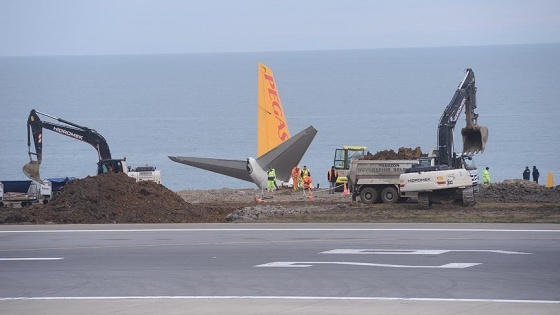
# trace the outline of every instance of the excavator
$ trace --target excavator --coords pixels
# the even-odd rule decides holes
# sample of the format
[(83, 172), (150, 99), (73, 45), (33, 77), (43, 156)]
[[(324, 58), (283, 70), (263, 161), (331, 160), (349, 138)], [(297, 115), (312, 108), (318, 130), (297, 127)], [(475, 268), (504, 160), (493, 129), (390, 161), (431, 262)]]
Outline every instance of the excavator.
[[(43, 129), (50, 130), (62, 135), (85, 142), (93, 146), (97, 150), (99, 158), (97, 165), (97, 174), (101, 174), (109, 172), (119, 173), (122, 172), (136, 179), (136, 181), (145, 180), (152, 180), (157, 183), (161, 183), (161, 174), (152, 167), (147, 171), (151, 174), (142, 174), (145, 176), (140, 176), (139, 172), (132, 172), (126, 168), (125, 159), (113, 159), (108, 144), (103, 136), (93, 129), (83, 126), (32, 109), (28, 117), (27, 124), (28, 151), (30, 162), (23, 166), (23, 173), (30, 179), (43, 184), (39, 170), (42, 159), (42, 135)], [(40, 120), (39, 115), (45, 116), (64, 124), (58, 124)], [(35, 153), (31, 149), (31, 138), (33, 138)], [(33, 161), (33, 155), (37, 157)]]
[[(472, 155), (484, 151), (488, 138), (488, 128), (477, 124), (478, 114), (475, 113), (476, 106), (476, 91), (474, 71), (467, 67), (465, 77), (458, 87), (454, 95), (442, 114), (438, 127), (438, 146), (433, 165), (415, 167), (408, 169), (400, 176), (399, 183), (401, 192), (418, 192), (418, 203), (423, 208), (429, 208), (433, 201), (443, 199), (461, 200), (464, 206), (474, 205), (474, 191), (478, 184), (478, 177), (476, 167), (472, 161)], [(461, 130), (463, 141), (463, 149), (461, 154), (455, 153), (454, 142), (454, 129), (463, 108), (466, 114), (466, 127)]]

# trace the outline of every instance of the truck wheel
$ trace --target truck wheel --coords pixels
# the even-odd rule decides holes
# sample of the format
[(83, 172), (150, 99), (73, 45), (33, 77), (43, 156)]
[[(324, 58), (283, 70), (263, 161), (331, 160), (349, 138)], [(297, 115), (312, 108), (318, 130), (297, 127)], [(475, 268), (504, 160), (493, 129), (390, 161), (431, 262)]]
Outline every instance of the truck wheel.
[(396, 203), (399, 201), (399, 197), (400, 197), (396, 188), (391, 186), (384, 188), (381, 192), (381, 199), (383, 203)]
[(365, 204), (369, 203), (373, 204), (377, 202), (379, 196), (379, 192), (374, 188), (370, 187), (366, 187), (360, 193), (360, 197), (361, 201)]
[(420, 208), (426, 210), (430, 208), (431, 204), (430, 198), (430, 194), (425, 192), (422, 192), (418, 193), (418, 204)]

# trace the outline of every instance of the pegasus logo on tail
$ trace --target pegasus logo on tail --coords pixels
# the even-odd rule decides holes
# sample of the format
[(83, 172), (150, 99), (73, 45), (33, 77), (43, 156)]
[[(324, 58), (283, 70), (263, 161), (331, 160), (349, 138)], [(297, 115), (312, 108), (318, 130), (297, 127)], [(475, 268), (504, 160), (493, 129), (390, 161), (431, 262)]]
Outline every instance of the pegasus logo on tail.
[[(271, 75), (264, 74), (264, 80), (269, 81), (268, 96), (267, 102), (272, 109), (275, 118), (277, 122), (277, 135), (281, 142), (285, 141), (290, 137), (287, 125), (282, 108), (282, 107), (275, 84), (274, 79)], [(267, 107), (266, 104), (264, 104), (265, 108)]]

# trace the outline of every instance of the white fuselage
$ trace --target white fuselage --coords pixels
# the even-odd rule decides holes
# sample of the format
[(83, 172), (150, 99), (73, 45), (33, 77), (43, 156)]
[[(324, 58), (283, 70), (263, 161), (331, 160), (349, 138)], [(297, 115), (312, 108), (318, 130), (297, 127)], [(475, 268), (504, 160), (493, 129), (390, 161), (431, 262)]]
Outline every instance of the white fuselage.
[(256, 185), (261, 189), (266, 189), (267, 185), (267, 180), (268, 180), (266, 171), (260, 166), (254, 158), (249, 157), (248, 159), (247, 157), (247, 170), (251, 178)]

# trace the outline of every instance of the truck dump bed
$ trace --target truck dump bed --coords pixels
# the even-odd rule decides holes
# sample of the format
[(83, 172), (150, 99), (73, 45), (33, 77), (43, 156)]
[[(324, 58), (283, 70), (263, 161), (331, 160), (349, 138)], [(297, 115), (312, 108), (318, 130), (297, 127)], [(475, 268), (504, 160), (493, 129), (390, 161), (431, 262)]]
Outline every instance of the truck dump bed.
[(401, 194), (399, 188), (399, 176), (404, 173), (406, 169), (419, 165), (419, 160), (377, 160), (365, 159), (363, 160), (352, 160), (348, 176), (348, 180), (354, 201), (359, 196), (362, 203), (376, 203), (380, 201), (384, 203), (394, 203), (413, 196)]
[(6, 205), (18, 204), (22, 206), (31, 204), (39, 201), (39, 190), (37, 184), (30, 180), (24, 180), (8, 181), (4, 180), (0, 182), (0, 206), (2, 207)]
[(419, 160), (353, 160), (351, 164), (350, 171), (348, 176), (353, 185), (371, 184), (381, 182), (390, 182), (394, 184), (398, 184), (400, 174), (404, 173), (406, 169), (418, 164)]

